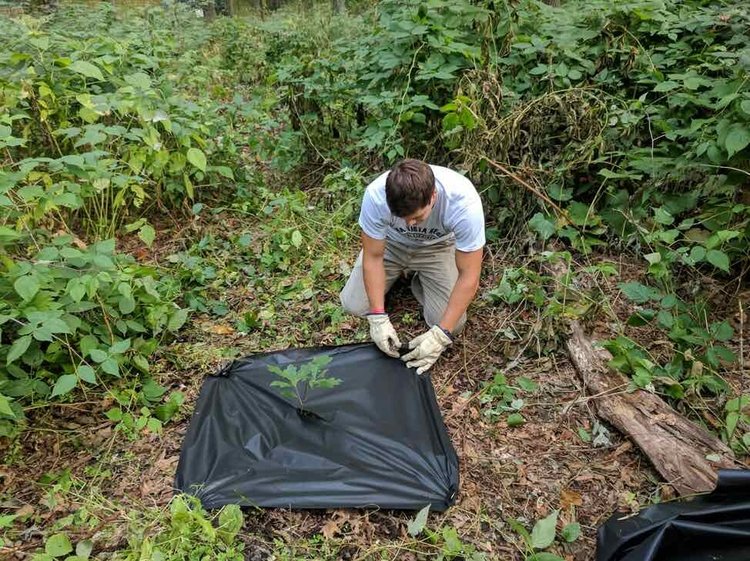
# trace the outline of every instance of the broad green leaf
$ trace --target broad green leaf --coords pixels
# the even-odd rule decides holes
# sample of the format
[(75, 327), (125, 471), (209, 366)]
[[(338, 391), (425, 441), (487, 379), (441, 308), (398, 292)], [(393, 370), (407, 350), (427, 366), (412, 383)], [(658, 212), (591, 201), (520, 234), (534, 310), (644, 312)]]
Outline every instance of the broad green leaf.
[(194, 198), (194, 187), (192, 183), (189, 178), (188, 174), (184, 172), (183, 177), (183, 181), (185, 188), (186, 193), (191, 200)]
[(118, 305), (119, 309), (122, 314), (130, 314), (135, 310), (136, 304), (135, 299), (131, 296), (121, 296), (118, 300)]
[(656, 223), (657, 222), (664, 225), (671, 225), (674, 221), (674, 217), (666, 210), (662, 207), (657, 207), (654, 212), (655, 216)]
[(161, 422), (158, 418), (153, 417), (149, 417), (146, 423), (146, 428), (152, 433), (157, 434), (161, 433), (163, 426)]
[(188, 309), (178, 309), (171, 315), (169, 319), (167, 324), (167, 328), (169, 331), (176, 332), (183, 326), (187, 319), (189, 311)]
[(521, 390), (528, 392), (534, 392), (538, 389), (538, 385), (532, 380), (526, 377), (520, 377), (516, 380), (516, 384)]
[(671, 329), (674, 324), (674, 316), (670, 311), (662, 309), (658, 312), (657, 316), (657, 320), (660, 326), (666, 329)]
[(63, 333), (68, 334), (72, 333), (70, 327), (66, 322), (61, 319), (57, 318), (52, 318), (43, 322), (42, 327), (47, 330), (51, 333)]
[(147, 245), (147, 247), (151, 248), (155, 239), (155, 230), (149, 223), (140, 228), (138, 235), (141, 240)]
[(0, 415), (4, 415), (13, 418), (17, 417), (10, 406), (10, 402), (9, 398), (1, 394), (0, 395)]
[(88, 383), (92, 384), (96, 384), (96, 377), (94, 369), (90, 365), (82, 364), (77, 367), (76, 371), (78, 378)]
[(92, 63), (85, 61), (78, 60), (73, 62), (68, 68), (84, 76), (102, 81), (104, 81), (104, 77), (100, 69)]
[(234, 180), (234, 176), (232, 171), (231, 168), (224, 166), (217, 166), (211, 169), (213, 169), (214, 170), (224, 177), (230, 179)]
[(561, 557), (549, 552), (538, 552), (527, 558), (526, 561), (566, 561)]
[(123, 416), (123, 413), (121, 409), (116, 407), (109, 410), (104, 415), (110, 420), (114, 422), (118, 422), (122, 420)]
[(642, 304), (652, 300), (658, 300), (661, 298), (661, 294), (655, 289), (644, 285), (638, 282), (627, 282), (618, 284), (620, 289), (628, 299), (637, 303)]
[(109, 352), (111, 354), (122, 354), (129, 350), (131, 346), (131, 339), (126, 339), (117, 342), (110, 347)]
[[(13, 522), (18, 516), (19, 515), (0, 515), (0, 529), (8, 528), (12, 526)], [(1, 541), (0, 544), (2, 543)]]
[(158, 400), (166, 393), (167, 389), (156, 382), (152, 379), (147, 379), (144, 383), (141, 390), (144, 396), (147, 400), (152, 402)]
[(725, 139), (725, 147), (730, 158), (731, 157), (738, 152), (746, 148), (750, 142), (750, 129), (739, 123), (735, 123), (730, 128)]
[(735, 412), (728, 412), (726, 419), (726, 429), (728, 438), (731, 439), (734, 434), (737, 425), (740, 417), (739, 413)]
[(555, 232), (555, 222), (540, 212), (538, 212), (528, 221), (529, 228), (533, 231), (539, 234), (542, 239), (545, 240), (549, 239)]
[(132, 86), (137, 87), (143, 89), (147, 89), (151, 87), (151, 81), (150, 77), (146, 74), (142, 72), (138, 72), (124, 76), (125, 82)]
[(23, 300), (27, 302), (31, 301), (40, 289), (40, 285), (37, 279), (32, 275), (26, 275), (18, 278), (14, 283), (14, 288), (16, 292)]
[(668, 81), (661, 82), (654, 87), (653, 92), (665, 92), (670, 91), (680, 86), (680, 84), (670, 80), (666, 80)]
[(562, 529), (561, 533), (561, 537), (566, 541), (570, 543), (576, 541), (580, 535), (581, 531), (580, 523), (575, 522), (567, 525)]
[(118, 361), (113, 358), (109, 358), (101, 364), (101, 367), (104, 372), (113, 376), (118, 377), (120, 376)]
[(187, 152), (187, 160), (197, 168), (205, 173), (206, 170), (206, 157), (204, 153), (200, 149), (194, 148), (190, 148)]
[(89, 559), (91, 553), (93, 549), (93, 542), (90, 540), (83, 540), (77, 543), (75, 551), (77, 556), (83, 559)]
[(76, 375), (66, 374), (58, 378), (51, 394), (51, 397), (55, 397), (59, 395), (63, 395), (68, 393), (77, 385), (78, 379)]
[(413, 537), (418, 536), (424, 529), (426, 525), (431, 504), (430, 503), (418, 512), (414, 519), (409, 521), (407, 524), (407, 532)]
[(303, 239), (301, 232), (298, 230), (294, 230), (291, 237), (292, 244), (297, 248), (301, 246)]
[(706, 254), (706, 249), (702, 246), (697, 245), (692, 247), (689, 256), (691, 260), (695, 263), (699, 263), (705, 258)]
[(725, 320), (725, 321), (713, 323), (711, 326), (711, 332), (715, 338), (719, 341), (725, 342), (730, 340), (734, 335), (734, 330), (730, 324)]
[(90, 355), (93, 360), (98, 363), (101, 363), (107, 360), (109, 357), (108, 353), (100, 349), (93, 349), (90, 351)]
[(519, 413), (513, 413), (508, 416), (507, 421), (507, 425), (510, 427), (515, 427), (523, 425), (525, 422), (525, 418)]
[(545, 549), (551, 545), (554, 541), (556, 532), (556, 525), (559, 511), (555, 510), (547, 517), (536, 522), (531, 533), (531, 546), (535, 549)]
[(244, 522), (244, 518), (240, 507), (235, 504), (231, 504), (222, 507), (219, 516), (219, 520), (218, 536), (227, 544), (231, 544), (235, 539), (242, 528)]
[(711, 249), (706, 254), (706, 260), (713, 265), (718, 268), (726, 272), (729, 272), (729, 258), (726, 253), (719, 250)]
[(27, 350), (30, 345), (32, 338), (30, 335), (26, 335), (15, 340), (12, 345), (6, 359), (6, 364), (10, 364), (14, 362), (24, 354)]

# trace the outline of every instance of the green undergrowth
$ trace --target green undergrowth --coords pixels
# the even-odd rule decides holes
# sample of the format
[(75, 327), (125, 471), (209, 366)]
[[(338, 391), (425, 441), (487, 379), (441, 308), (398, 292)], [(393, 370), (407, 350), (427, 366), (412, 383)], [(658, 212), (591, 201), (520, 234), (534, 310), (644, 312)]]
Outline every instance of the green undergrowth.
[[(748, 8), (743, 2), (571, 0), (556, 8), (537, 1), (385, 0), (352, 4), (348, 16), (332, 16), (329, 3), (289, 3), (265, 18), (218, 18), (210, 24), (176, 1), (120, 14), (110, 5), (60, 8), (47, 16), (0, 21), (0, 234), (0, 437), (8, 446), (7, 466), (22, 464), (22, 431), (32, 431), (38, 416), (96, 401), (116, 443), (163, 438), (165, 424), (184, 417), (180, 376), (250, 352), (366, 339), (362, 324), (344, 315), (337, 298), (356, 254), (358, 206), (367, 181), (403, 155), (459, 168), (476, 182), (486, 207), (490, 260), (511, 247), (475, 309), (525, 318), (495, 335), (518, 343), (522, 353), (555, 354), (571, 318), (607, 334), (603, 343), (613, 356), (610, 366), (628, 376), (631, 390), (655, 391), (682, 412), (717, 432), (739, 455), (750, 451), (750, 396), (736, 384), (744, 317), (735, 298), (748, 268), (750, 120)], [(254, 514), (230, 508), (208, 513), (189, 497), (174, 498), (167, 508), (112, 504), (69, 472), (43, 475), (45, 518), (36, 513), (0, 514), (6, 544), (20, 542), (22, 528), (40, 526), (46, 534), (37, 559), (87, 559), (106, 548), (120, 559), (246, 559), (254, 542), (239, 531)], [(401, 537), (364, 548), (321, 533), (284, 542), (262, 538), (263, 555), (284, 559), (391, 558), (406, 551), (418, 558), (487, 559), (475, 537), (425, 515), (408, 523)], [(542, 519), (491, 520), (517, 548), (518, 559), (549, 561), (567, 557), (580, 529), (569, 512), (551, 511)], [(526, 423), (525, 401), (538, 389), (529, 379), (493, 370), (475, 389), (484, 418), (514, 428)], [(105, 464), (83, 470), (99, 483), (112, 476)], [(121, 539), (109, 544), (101, 526), (118, 528)], [(80, 507), (74, 515), (56, 516), (66, 500)], [(416, 326), (415, 314), (401, 314), (402, 325)], [(606, 438), (606, 428), (595, 424), (593, 439)]]

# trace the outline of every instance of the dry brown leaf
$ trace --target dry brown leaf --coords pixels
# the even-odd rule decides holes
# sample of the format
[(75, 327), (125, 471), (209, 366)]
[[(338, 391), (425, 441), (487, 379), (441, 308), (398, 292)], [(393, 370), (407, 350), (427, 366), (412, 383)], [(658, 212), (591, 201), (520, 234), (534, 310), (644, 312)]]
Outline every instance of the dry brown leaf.
[(235, 332), (234, 328), (228, 325), (224, 324), (214, 324), (209, 326), (206, 330), (214, 334), (221, 335), (225, 335), (234, 334)]
[(629, 441), (626, 441), (622, 444), (614, 451), (613, 456), (616, 457), (633, 448), (633, 444)]
[(326, 539), (333, 539), (340, 530), (339, 525), (339, 521), (335, 519), (332, 519), (322, 526), (321, 532)]
[(25, 504), (25, 505), (18, 509), (15, 513), (15, 515), (19, 517), (23, 517), (32, 515), (35, 511), (34, 507), (30, 504)]
[(582, 506), (582, 498), (580, 494), (575, 491), (567, 489), (561, 491), (560, 503), (563, 510), (566, 510), (572, 506)]
[(166, 458), (162, 458), (156, 461), (155, 464), (156, 468), (160, 471), (172, 471), (179, 460), (179, 456), (173, 456)]

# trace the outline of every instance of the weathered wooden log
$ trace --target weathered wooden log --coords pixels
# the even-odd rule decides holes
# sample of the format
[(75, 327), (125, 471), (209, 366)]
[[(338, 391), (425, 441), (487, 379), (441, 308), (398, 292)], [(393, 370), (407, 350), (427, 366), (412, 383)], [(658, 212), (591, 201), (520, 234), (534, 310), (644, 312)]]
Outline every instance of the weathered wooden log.
[(657, 395), (641, 390), (612, 393), (627, 386), (628, 380), (622, 375), (611, 370), (606, 364), (608, 352), (603, 349), (595, 349), (577, 321), (571, 321), (567, 349), (587, 391), (597, 397), (593, 401), (598, 416), (632, 439), (648, 458), (659, 473), (681, 495), (710, 491), (714, 487), (717, 469), (735, 467), (734, 454), (724, 443), (704, 429), (696, 425), (678, 413)]

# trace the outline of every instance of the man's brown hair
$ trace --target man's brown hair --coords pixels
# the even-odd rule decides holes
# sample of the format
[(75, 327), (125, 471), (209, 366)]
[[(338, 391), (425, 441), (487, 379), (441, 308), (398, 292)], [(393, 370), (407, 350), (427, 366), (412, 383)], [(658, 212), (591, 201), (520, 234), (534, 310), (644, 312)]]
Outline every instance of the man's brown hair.
[(385, 188), (387, 204), (391, 212), (396, 216), (403, 218), (408, 216), (430, 204), (435, 187), (435, 180), (433, 172), (429, 165), (419, 160), (413, 159), (404, 159), (394, 165), (386, 179), (386, 184)]

